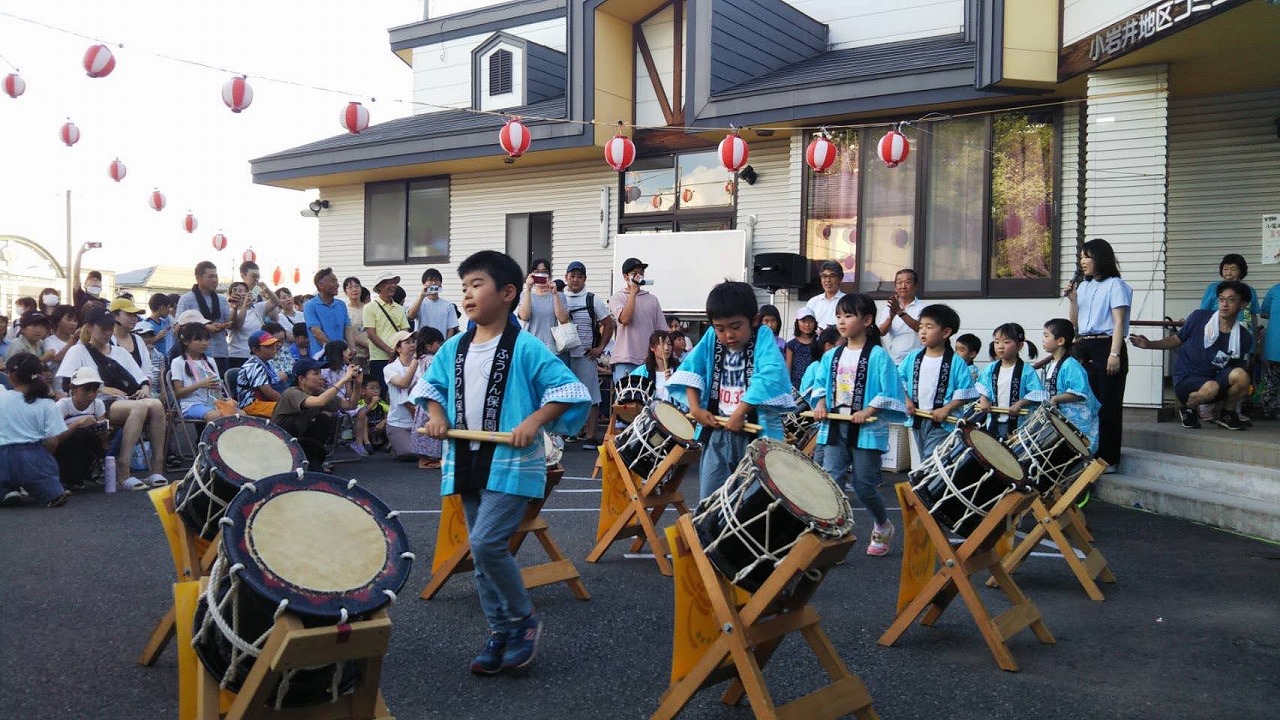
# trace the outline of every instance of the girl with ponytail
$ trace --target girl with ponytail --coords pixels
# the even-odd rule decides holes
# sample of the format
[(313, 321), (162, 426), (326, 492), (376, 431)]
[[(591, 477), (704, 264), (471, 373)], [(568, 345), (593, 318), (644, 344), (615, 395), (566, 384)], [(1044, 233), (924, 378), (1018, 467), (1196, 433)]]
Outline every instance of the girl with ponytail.
[(17, 505), (29, 496), (47, 508), (62, 506), (69, 495), (61, 484), (58, 465), (52, 453), (61, 437), (68, 432), (66, 424), (52, 399), (50, 389), (41, 376), (45, 369), (40, 359), (29, 353), (17, 353), (6, 362), (6, 371), (14, 391), (0, 391), (0, 416), (5, 419), (0, 425), (0, 506)]

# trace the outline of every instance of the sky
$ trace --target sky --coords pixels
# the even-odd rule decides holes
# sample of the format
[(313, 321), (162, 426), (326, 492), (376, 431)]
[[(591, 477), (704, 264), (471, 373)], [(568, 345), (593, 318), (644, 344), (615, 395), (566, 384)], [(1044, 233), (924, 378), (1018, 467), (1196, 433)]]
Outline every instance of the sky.
[[(349, 100), (364, 102), (373, 124), (412, 114), (412, 90), (411, 69), (390, 51), (387, 28), (421, 20), (424, 0), (385, 0), (356, 4), (327, 0), (271, 2), (160, 3), (131, 0), (103, 3), (38, 0), (5, 0), (0, 12), (103, 40), (116, 56), (116, 69), (105, 78), (89, 79), (80, 63), (92, 41), (0, 15), (0, 77), (18, 68), (28, 88), (17, 100), (0, 93), (0, 132), (6, 152), (0, 198), (0, 235), (20, 235), (41, 244), (56, 257), (65, 258), (65, 190), (72, 190), (72, 242), (100, 241), (104, 246), (85, 255), (84, 267), (122, 272), (157, 264), (191, 266), (203, 259), (215, 260), (225, 274), (250, 246), (267, 273), (279, 264), (287, 277), (296, 266), (308, 277), (317, 265), (317, 221), (298, 214), (317, 194), (253, 185), (248, 160), (344, 132), (338, 116)], [(221, 102), (222, 85), (236, 74), (247, 74), (255, 95), (251, 106), (238, 115)], [(81, 141), (69, 149), (59, 141), (60, 126), (70, 118), (81, 131)], [(108, 165), (116, 157), (127, 165), (127, 176), (118, 184), (108, 177)], [(167, 208), (157, 213), (146, 202), (153, 187), (167, 195)], [(175, 62), (155, 55), (167, 55), (228, 69), (234, 73)], [(216, 253), (210, 239), (219, 231), (229, 239), (228, 249)], [(181, 227), (189, 210), (200, 224), (192, 235)], [(272, 82), (265, 77), (342, 91), (336, 93)], [(478, 3), (452, 0), (458, 10)]]

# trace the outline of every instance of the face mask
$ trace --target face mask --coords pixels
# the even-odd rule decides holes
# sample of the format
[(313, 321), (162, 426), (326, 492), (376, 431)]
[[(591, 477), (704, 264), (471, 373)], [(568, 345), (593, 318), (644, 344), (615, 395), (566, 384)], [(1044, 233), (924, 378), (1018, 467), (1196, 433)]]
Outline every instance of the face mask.
[(439, 294), (441, 290), (441, 286), (437, 285), (430, 285), (426, 287), (426, 292), (429, 294)]
[(57, 295), (51, 294), (47, 294), (42, 296), (42, 300), (46, 306), (53, 306), (58, 304), (60, 297)]
[(91, 295), (97, 296), (101, 293), (102, 289), (100, 286), (86, 286), (85, 291)]

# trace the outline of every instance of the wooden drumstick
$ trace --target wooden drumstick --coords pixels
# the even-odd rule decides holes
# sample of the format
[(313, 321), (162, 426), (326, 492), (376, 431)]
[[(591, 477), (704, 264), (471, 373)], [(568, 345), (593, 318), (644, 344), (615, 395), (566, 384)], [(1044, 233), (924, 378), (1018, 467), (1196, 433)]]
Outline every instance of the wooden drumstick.
[[(744, 422), (742, 431), (753, 434), (757, 434), (764, 430), (762, 426), (757, 424)], [(727, 425), (729, 418), (721, 416), (713, 416), (722, 426)], [(691, 414), (686, 414), (686, 417), (692, 420), (698, 420)]]
[[(854, 415), (844, 414), (830, 413), (826, 415), (826, 419), (839, 421), (854, 422)], [(799, 414), (803, 417), (813, 418), (815, 414), (811, 411), (806, 411)], [(873, 415), (867, 418), (865, 423), (869, 423), (877, 421), (878, 417)]]
[[(931, 412), (919, 409), (916, 409), (913, 414), (914, 416), (927, 419), (933, 419)], [(944, 421), (947, 423), (958, 423), (959, 421), (957, 417), (953, 416), (947, 416)]]
[[(1006, 415), (1013, 414), (1014, 411), (1009, 408), (991, 406), (993, 407), (988, 408), (987, 412)], [(1025, 409), (1021, 409), (1016, 413), (1024, 416), (1029, 414), (1029, 410)]]
[[(488, 442), (508, 445), (512, 444), (512, 432), (493, 432), (478, 430), (456, 429), (448, 429), (445, 436), (450, 439)], [(419, 434), (427, 435), (426, 428), (424, 427), (418, 430)]]

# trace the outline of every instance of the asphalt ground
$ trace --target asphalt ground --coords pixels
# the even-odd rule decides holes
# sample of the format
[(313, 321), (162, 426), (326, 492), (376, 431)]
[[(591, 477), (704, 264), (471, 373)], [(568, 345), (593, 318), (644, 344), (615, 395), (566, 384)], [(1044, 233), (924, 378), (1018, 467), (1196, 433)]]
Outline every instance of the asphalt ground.
[[(1104, 587), (1106, 602), (1092, 603), (1054, 553), (1030, 558), (1014, 577), (1041, 611), (1058, 644), (1042, 645), (1027, 631), (1009, 641), (1021, 672), (998, 670), (969, 614), (958, 599), (933, 628), (913, 626), (893, 648), (875, 644), (893, 618), (901, 555), (899, 537), (889, 557), (873, 558), (863, 554), (871, 522), (864, 510), (856, 510), (858, 545), (814, 597), (826, 630), (846, 664), (864, 680), (883, 718), (1275, 718), (1280, 674), (1280, 547), (1190, 523), (1094, 502), (1087, 510), (1090, 527), (1119, 581)], [(545, 623), (545, 636), (534, 666), (522, 677), (475, 678), (466, 668), (487, 635), (470, 576), (457, 576), (429, 603), (415, 597), (428, 580), (440, 506), (438, 474), (379, 457), (338, 466), (338, 475), (357, 478), (402, 514), (418, 562), (391, 614), (394, 626), (381, 687), (397, 718), (648, 718), (669, 683), (674, 588), (650, 559), (628, 559), (620, 542), (596, 565), (583, 560), (594, 543), (600, 484), (588, 479), (593, 455), (574, 448), (565, 453), (566, 477), (544, 512), (554, 535), (582, 573), (593, 599), (578, 602), (563, 585), (537, 589), (532, 594)], [(150, 630), (171, 601), (172, 566), (162, 531), (144, 492), (104, 494), (98, 488), (76, 495), (64, 509), (0, 509), (0, 718), (162, 718), (176, 715), (176, 655), (171, 646), (152, 668), (134, 663)], [(799, 637), (790, 637), (764, 672), (776, 702), (798, 698), (824, 684), (822, 671)], [(699, 692), (681, 718), (752, 718), (750, 706), (730, 707), (719, 703), (720, 688)], [(983, 599), (997, 613), (1005, 607), (999, 591), (979, 588)], [(531, 540), (519, 558), (526, 564), (544, 558)], [(887, 476), (883, 492), (892, 509), (896, 476)]]

